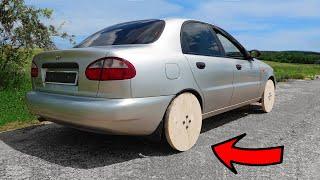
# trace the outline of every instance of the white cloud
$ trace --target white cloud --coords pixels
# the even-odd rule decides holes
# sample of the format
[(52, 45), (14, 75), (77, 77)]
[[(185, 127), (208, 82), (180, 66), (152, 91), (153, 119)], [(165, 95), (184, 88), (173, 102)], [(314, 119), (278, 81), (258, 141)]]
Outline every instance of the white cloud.
[(110, 25), (126, 21), (141, 19), (148, 19), (164, 17), (171, 13), (176, 13), (182, 10), (182, 7), (162, 0), (110, 0), (106, 1), (100, 0), (73, 0), (75, 1), (57, 0), (54, 1), (44, 0), (40, 2), (36, 0), (29, 0), (28, 3), (38, 6), (52, 8), (54, 9), (54, 23), (59, 24), (63, 22), (67, 22), (62, 29), (74, 35), (88, 35)]
[(217, 24), (224, 27), (228, 29), (236, 30), (240, 30), (253, 29), (257, 30), (268, 27), (272, 27), (272, 23), (266, 20), (272, 19), (275, 20), (278, 18), (296, 19), (303, 18), (320, 18), (319, 7), (320, 9), (320, 1), (314, 0), (303, 1), (293, 0), (284, 0), (280, 1), (270, 0), (263, 1), (259, 0), (212, 0), (200, 4), (198, 7), (191, 12), (185, 13), (184, 14), (185, 17), (190, 17), (204, 20), (208, 22)]
[[(285, 0), (279, 1), (271, 0), (267, 1), (255, 0), (211, 0), (201, 4), (195, 9), (184, 16), (203, 20), (217, 25), (229, 31), (236, 32), (235, 37), (237, 38), (249, 49), (257, 48), (267, 50), (309, 50), (320, 51), (320, 37), (319, 33), (320, 29), (320, 15), (319, 11), (320, 5), (320, 1), (314, 0), (303, 1), (293, 0)], [(314, 20), (314, 24), (309, 27), (303, 27), (304, 20)], [(288, 24), (278, 24), (284, 22)]]
[[(126, 21), (141, 19), (159, 18), (171, 16), (176, 16), (187, 17), (213, 23), (233, 33), (248, 49), (257, 48), (267, 50), (278, 50), (295, 49), (320, 51), (320, 36), (318, 32), (320, 31), (320, 15), (319, 11), (320, 5), (320, 0), (239, 0), (209, 0), (193, 2), (194, 8), (184, 8), (176, 3), (170, 3), (169, 0), (110, 0), (106, 1), (102, 0), (40, 0), (26, 0), (31, 4), (41, 7), (54, 8), (54, 23), (59, 24), (64, 21), (67, 21), (63, 29), (64, 30), (79, 37), (86, 36), (101, 29), (110, 25)], [(303, 26), (305, 20), (309, 20), (308, 28)], [(184, 3), (190, 3), (190, 1), (184, 1)], [(292, 28), (297, 25), (300, 28)], [(283, 22), (287, 24), (280, 24)]]
[(279, 1), (271, 0), (267, 1), (255, 0), (212, 0), (201, 4), (195, 11), (198, 16), (202, 16), (208, 18), (237, 18), (237, 16), (246, 17), (254, 17), (258, 18), (267, 17), (275, 17), (279, 16), (288, 17), (320, 17), (319, 10), (320, 5), (320, 1), (314, 0), (303, 1), (297, 0), (285, 0)]
[(249, 49), (273, 50), (297, 50), (316, 51), (320, 51), (320, 37), (318, 28), (309, 28), (311, 29), (295, 30), (290, 31), (286, 30), (282, 30), (269, 33), (264, 33), (256, 35), (253, 35), (249, 33), (241, 33), (235, 36), (241, 42)]

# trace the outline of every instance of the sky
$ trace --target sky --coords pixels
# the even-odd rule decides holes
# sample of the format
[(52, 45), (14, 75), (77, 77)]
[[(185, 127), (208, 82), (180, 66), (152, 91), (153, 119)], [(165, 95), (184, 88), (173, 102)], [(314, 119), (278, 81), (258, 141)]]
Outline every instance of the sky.
[[(224, 29), (234, 36), (242, 44), (249, 50), (253, 49), (266, 50), (294, 50), (315, 51), (320, 52), (320, 0), (214, 0), (26, 0), (26, 4), (41, 8), (49, 8), (55, 10), (51, 20), (46, 20), (46, 23), (57, 25), (64, 23), (62, 30), (76, 36), (75, 40), (79, 43), (86, 37), (108, 26), (123, 22), (134, 20), (162, 18), (188, 18), (202, 21), (216, 25)], [(55, 38), (55, 42), (58, 47), (63, 49), (73, 47), (68, 41)]]

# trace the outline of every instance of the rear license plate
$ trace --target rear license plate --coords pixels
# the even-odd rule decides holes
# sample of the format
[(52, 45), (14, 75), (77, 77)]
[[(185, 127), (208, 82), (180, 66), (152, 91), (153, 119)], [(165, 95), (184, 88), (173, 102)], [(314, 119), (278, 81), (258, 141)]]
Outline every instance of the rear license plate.
[(59, 84), (70, 85), (77, 85), (78, 73), (74, 71), (47, 71), (46, 74), (45, 79), (45, 83)]

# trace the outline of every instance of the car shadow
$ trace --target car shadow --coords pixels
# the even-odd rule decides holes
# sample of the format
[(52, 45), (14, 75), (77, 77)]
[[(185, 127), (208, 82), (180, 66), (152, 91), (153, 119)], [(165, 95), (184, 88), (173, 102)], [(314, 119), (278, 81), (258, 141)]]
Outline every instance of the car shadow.
[(235, 121), (251, 114), (260, 114), (264, 113), (262, 110), (260, 105), (252, 104), (253, 105), (248, 105), (237, 109), (220, 114), (206, 119), (203, 121), (201, 133), (204, 133), (211, 130), (233, 121)]
[[(36, 157), (46, 161), (66, 167), (85, 169), (89, 169), (93, 168), (106, 166), (135, 159), (153, 156), (168, 156), (177, 153), (168, 146), (162, 143), (152, 142), (143, 137), (121, 136), (104, 135), (80, 131), (55, 124), (47, 124), (1, 133), (0, 134), (0, 140), (12, 148), (22, 153)], [(250, 108), (242, 108), (207, 119), (203, 124), (202, 134), (218, 127), (241, 118), (249, 114), (258, 113), (262, 113), (257, 109), (250, 106)]]

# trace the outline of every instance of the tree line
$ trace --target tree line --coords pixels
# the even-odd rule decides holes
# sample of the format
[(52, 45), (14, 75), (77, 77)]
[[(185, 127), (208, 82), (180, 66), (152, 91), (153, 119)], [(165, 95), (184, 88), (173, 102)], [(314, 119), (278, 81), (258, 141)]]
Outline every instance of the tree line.
[(289, 63), (308, 64), (320, 64), (320, 53), (315, 52), (297, 51), (262, 51), (260, 56), (259, 59), (267, 61), (272, 61), (276, 62)]

